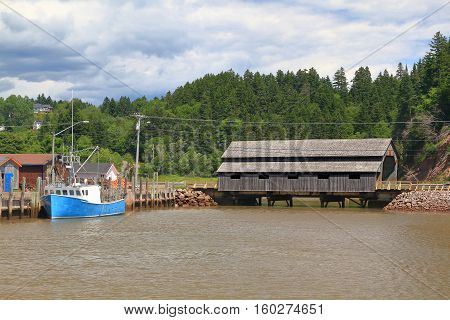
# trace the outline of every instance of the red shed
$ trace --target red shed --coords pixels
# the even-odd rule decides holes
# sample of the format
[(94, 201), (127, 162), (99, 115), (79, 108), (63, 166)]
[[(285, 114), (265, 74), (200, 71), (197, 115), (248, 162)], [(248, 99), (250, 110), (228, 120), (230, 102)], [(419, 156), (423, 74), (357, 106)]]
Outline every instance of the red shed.
[(27, 186), (34, 188), (38, 177), (44, 180), (50, 172), (51, 168), (52, 156), (51, 154), (0, 154), (0, 157), (3, 156), (13, 159), (20, 163), (22, 165), (19, 169), (19, 181), (21, 181), (23, 177), (25, 177)]

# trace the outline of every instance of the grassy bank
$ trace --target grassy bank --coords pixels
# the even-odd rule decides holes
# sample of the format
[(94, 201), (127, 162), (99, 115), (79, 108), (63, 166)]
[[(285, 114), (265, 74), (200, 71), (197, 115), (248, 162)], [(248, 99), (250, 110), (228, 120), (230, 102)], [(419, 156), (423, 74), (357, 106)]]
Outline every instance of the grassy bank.
[(176, 182), (197, 183), (206, 183), (204, 182), (213, 183), (217, 183), (217, 177), (201, 177), (191, 176), (171, 175), (160, 175), (159, 178), (159, 182)]

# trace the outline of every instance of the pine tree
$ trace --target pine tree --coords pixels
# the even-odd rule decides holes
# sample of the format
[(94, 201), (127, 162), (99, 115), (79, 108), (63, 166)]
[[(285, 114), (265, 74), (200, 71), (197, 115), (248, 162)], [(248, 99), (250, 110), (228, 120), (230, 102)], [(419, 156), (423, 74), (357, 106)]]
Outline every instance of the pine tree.
[(360, 103), (365, 106), (370, 106), (370, 101), (372, 97), (372, 80), (370, 71), (368, 67), (360, 67), (355, 73), (354, 79), (352, 81), (352, 86), (350, 90), (350, 94), (355, 102)]
[(430, 49), (427, 53), (424, 58), (424, 77), (423, 81), (424, 87), (424, 91), (426, 92), (432, 87), (437, 87), (439, 83), (444, 81), (448, 81), (449, 53), (448, 40), (438, 31), (433, 37), (430, 43)]
[(335, 90), (342, 98), (346, 98), (348, 93), (348, 83), (346, 77), (345, 72), (343, 67), (342, 67), (336, 71), (333, 78), (333, 87)]
[(394, 133), (395, 137), (401, 137), (406, 126), (407, 125), (403, 122), (407, 122), (411, 120), (413, 116), (414, 107), (416, 103), (416, 98), (413, 85), (410, 76), (405, 73), (400, 79), (398, 99), (398, 111), (397, 122), (402, 122), (397, 124)]
[(401, 79), (405, 72), (404, 67), (403, 69), (403, 64), (400, 62), (398, 65), (396, 73), (396, 77), (397, 79)]

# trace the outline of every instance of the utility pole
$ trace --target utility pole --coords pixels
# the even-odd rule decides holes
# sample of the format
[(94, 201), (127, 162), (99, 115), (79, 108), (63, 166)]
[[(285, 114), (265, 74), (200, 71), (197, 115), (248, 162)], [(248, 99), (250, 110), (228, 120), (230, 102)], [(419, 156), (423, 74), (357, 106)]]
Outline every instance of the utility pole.
[(51, 174), (51, 184), (55, 184), (55, 149), (55, 132), (53, 132), (52, 137), (52, 157)]
[(137, 134), (137, 141), (136, 152), (135, 169), (135, 173), (134, 178), (135, 176), (134, 182), (135, 184), (138, 180), (139, 162), (139, 151), (140, 137), (140, 133), (141, 119), (146, 117), (140, 114), (134, 114), (133, 116), (137, 118), (136, 128)]

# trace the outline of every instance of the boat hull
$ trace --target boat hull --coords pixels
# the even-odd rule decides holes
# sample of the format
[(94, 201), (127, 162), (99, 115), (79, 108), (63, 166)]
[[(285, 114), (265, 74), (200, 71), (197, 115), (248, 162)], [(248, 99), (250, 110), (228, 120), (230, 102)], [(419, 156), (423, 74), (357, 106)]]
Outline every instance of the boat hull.
[(48, 218), (52, 219), (71, 218), (86, 218), (119, 215), (125, 213), (125, 201), (124, 199), (112, 202), (104, 203), (92, 203), (82, 199), (66, 196), (51, 194), (42, 197), (43, 205), (47, 213)]

